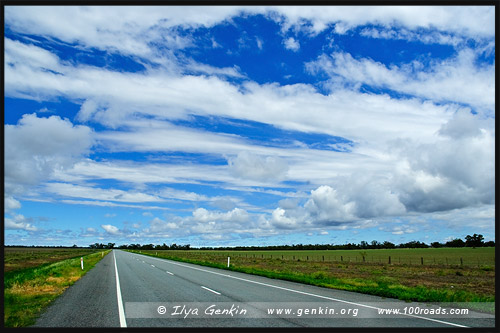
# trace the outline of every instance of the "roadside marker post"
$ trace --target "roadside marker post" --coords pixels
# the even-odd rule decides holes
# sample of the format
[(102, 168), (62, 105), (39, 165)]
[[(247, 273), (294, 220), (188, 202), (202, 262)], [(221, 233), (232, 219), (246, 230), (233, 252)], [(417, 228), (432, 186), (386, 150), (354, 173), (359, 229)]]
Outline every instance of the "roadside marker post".
[(227, 265), (228, 269), (230, 265), (230, 257), (228, 257)]
[(81, 269), (83, 270), (84, 269), (83, 258), (82, 256), (81, 258)]

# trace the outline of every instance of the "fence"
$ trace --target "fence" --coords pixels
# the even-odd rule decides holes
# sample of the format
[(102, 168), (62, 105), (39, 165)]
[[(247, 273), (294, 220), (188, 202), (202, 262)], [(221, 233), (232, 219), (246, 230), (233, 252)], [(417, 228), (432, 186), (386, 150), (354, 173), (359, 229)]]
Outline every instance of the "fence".
[(435, 256), (413, 255), (372, 255), (352, 254), (348, 255), (342, 254), (305, 254), (299, 254), (281, 253), (277, 251), (273, 253), (266, 252), (266, 253), (238, 251), (199, 251), (193, 250), (189, 251), (175, 250), (166, 250), (160, 252), (172, 255), (180, 255), (183, 257), (202, 260), (214, 259), (227, 260), (227, 257), (235, 258), (244, 258), (248, 260), (275, 260), (292, 261), (346, 263), (403, 265), (438, 266), (478, 266), (476, 267), (490, 266), (495, 267), (494, 252), (492, 256)]

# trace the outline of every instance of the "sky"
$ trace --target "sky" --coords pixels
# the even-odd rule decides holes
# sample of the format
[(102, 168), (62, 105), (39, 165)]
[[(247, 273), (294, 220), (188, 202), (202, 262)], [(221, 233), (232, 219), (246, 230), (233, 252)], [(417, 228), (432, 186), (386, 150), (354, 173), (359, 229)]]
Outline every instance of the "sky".
[(476, 233), (495, 241), (495, 6), (217, 6), (204, 7), (190, 6), (55, 6), (4, 6), (4, 241), (6, 245), (88, 246), (93, 243), (190, 245), (194, 247), (288, 245), (297, 244), (340, 244), (378, 241), (398, 244), (409, 241), (444, 242)]

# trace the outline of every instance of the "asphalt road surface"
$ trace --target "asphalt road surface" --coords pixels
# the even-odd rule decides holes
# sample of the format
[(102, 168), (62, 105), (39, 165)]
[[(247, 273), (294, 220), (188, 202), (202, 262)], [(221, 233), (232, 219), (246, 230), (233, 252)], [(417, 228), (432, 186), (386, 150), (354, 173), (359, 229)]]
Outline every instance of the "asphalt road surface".
[[(333, 327), (445, 327), (449, 328), (468, 327), (495, 327), (495, 316), (471, 311), (463, 313), (463, 309), (446, 308), (436, 305), (431, 306), (419, 303), (411, 303), (373, 296), (306, 285), (156, 258), (114, 249), (90, 271), (72, 286), (47, 309), (36, 322), (35, 327)], [(443, 313), (445, 311), (462, 311), (458, 314)]]

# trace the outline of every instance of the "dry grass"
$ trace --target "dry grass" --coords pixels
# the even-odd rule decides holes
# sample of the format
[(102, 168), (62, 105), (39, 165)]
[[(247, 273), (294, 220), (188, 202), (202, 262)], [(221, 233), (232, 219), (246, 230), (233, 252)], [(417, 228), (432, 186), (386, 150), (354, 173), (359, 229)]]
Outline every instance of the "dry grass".
[(11, 247), (4, 247), (4, 272), (6, 273), (20, 270), (60, 261), (71, 258), (87, 255), (96, 251), (96, 250), (76, 248), (33, 248)]

